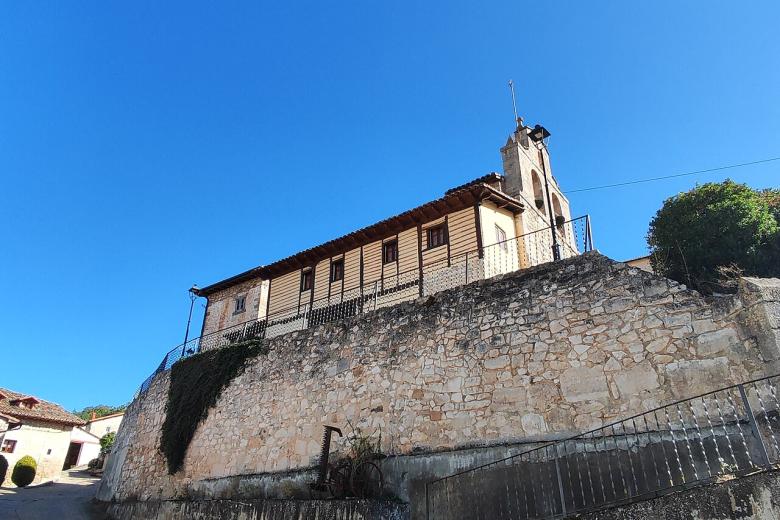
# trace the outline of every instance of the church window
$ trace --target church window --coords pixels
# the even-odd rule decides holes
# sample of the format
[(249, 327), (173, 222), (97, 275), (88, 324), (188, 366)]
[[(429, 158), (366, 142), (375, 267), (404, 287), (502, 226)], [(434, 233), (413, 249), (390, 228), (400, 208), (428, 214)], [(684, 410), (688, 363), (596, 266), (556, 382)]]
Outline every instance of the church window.
[(498, 225), (496, 223), (495, 227), (496, 235), (496, 241), (500, 248), (504, 251), (508, 251), (508, 245), (506, 232)]
[(542, 185), (537, 172), (532, 170), (531, 174), (534, 199), (535, 206), (543, 213), (546, 213), (543, 190)]
[(241, 296), (236, 298), (235, 297), (234, 304), (235, 304), (234, 309), (234, 314), (241, 313), (245, 311), (246, 296)]

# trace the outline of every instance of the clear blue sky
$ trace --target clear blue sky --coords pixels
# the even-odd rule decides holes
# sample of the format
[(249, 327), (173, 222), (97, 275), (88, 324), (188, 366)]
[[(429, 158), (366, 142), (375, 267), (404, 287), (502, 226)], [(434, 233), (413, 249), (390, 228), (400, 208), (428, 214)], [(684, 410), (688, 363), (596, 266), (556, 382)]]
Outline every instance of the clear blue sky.
[[(448, 188), (501, 167), (498, 150), (513, 126), (507, 79), (517, 82), (520, 110), (530, 124), (541, 122), (550, 129), (553, 170), (564, 190), (780, 156), (780, 76), (777, 2), (526, 2), (446, 1), (418, 2), (5, 2), (0, 9), (0, 282), (4, 293), (0, 310), (0, 385), (62, 403), (67, 408), (127, 402), (164, 353), (183, 339), (191, 283), (206, 284), (319, 243), (437, 197)], [(644, 254), (647, 223), (664, 199), (699, 182), (725, 178), (725, 173), (571, 195), (573, 214), (591, 213), (597, 248), (617, 260)], [(727, 175), (757, 187), (778, 186), (779, 163), (733, 170)], [(199, 303), (193, 327), (198, 332), (203, 309)]]

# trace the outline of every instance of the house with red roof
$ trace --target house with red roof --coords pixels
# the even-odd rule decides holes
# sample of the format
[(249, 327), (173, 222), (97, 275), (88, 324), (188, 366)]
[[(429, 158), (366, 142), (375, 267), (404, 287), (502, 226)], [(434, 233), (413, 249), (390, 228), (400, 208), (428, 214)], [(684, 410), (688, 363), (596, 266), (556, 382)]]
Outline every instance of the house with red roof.
[[(30, 395), (0, 388), (0, 456), (6, 461), (8, 470), (0, 486), (13, 486), (10, 480), (12, 467), (22, 457), (28, 455), (37, 461), (37, 471), (34, 484), (52, 480), (56, 480), (65, 465), (71, 445), (74, 429), (85, 425), (85, 421), (54, 403), (43, 400)], [(81, 444), (99, 444), (97, 440), (82, 438)]]

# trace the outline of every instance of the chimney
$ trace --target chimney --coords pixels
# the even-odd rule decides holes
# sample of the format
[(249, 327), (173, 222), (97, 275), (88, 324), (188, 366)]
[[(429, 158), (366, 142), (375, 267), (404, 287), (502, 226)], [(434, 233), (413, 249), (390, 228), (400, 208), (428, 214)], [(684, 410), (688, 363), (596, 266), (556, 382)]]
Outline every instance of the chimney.
[(94, 421), (97, 418), (96, 413), (97, 412), (93, 411), (91, 413), (90, 421)]

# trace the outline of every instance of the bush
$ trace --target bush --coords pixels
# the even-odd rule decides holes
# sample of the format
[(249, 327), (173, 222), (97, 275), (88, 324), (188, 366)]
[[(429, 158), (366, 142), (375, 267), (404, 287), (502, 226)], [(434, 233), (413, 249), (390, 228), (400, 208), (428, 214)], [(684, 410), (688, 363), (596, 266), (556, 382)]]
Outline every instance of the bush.
[(745, 185), (726, 180), (722, 183), (708, 183), (666, 200), (651, 222), (647, 238), (653, 267), (657, 273), (685, 284), (706, 294), (722, 290), (718, 269), (725, 267), (740, 269), (745, 275), (776, 276), (780, 273), (774, 245), (780, 237), (779, 227), (772, 208), (772, 192), (758, 192)]
[(0, 455), (0, 485), (2, 485), (5, 479), (7, 472), (8, 467), (9, 465), (7, 459), (2, 455)]
[(101, 455), (105, 456), (110, 452), (114, 444), (116, 436), (116, 432), (110, 432), (101, 437), (99, 441), (101, 448)]
[(102, 458), (94, 458), (89, 461), (87, 465), (88, 469), (97, 469), (101, 468), (103, 463)]
[(14, 467), (11, 478), (12, 482), (18, 487), (25, 487), (31, 483), (32, 483), (35, 477), (37, 469), (37, 462), (30, 456), (25, 456), (18, 460)]

